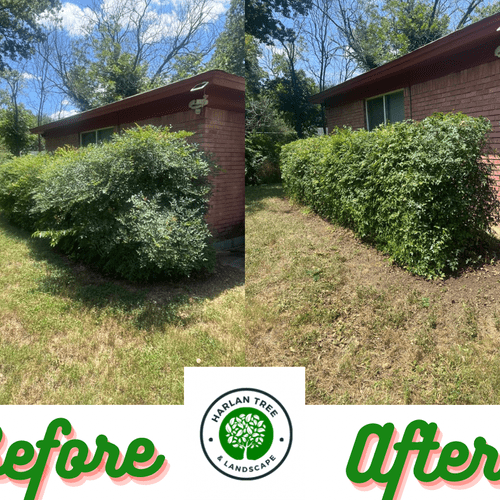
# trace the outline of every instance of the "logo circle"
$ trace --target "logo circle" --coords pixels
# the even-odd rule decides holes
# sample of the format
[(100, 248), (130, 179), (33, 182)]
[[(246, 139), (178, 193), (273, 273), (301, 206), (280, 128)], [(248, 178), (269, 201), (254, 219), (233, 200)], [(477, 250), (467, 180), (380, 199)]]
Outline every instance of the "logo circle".
[(244, 388), (230, 391), (217, 398), (208, 408), (202, 420), (200, 432), (201, 446), (208, 461), (220, 472), (229, 477), (240, 480), (254, 480), (267, 476), (279, 468), (288, 455), (292, 442), (292, 425), (288, 414), (282, 404), (271, 395), (258, 389)]

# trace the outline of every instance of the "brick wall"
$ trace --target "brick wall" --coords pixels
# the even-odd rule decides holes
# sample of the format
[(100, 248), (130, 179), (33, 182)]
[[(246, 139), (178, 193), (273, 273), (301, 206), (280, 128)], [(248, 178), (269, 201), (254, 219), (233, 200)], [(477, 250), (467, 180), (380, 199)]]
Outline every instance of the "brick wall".
[(412, 119), (420, 120), (435, 112), (456, 112), (460, 111), (471, 116), (484, 116), (491, 121), (493, 128), (490, 134), (490, 141), (492, 146), (500, 151), (500, 59), (426, 82), (411, 86), (411, 103)]
[(327, 125), (330, 132), (336, 126), (341, 127), (345, 125), (356, 129), (365, 128), (365, 124), (364, 101), (360, 100), (332, 107), (327, 107), (326, 111)]
[(78, 133), (67, 135), (58, 137), (50, 136), (46, 137), (45, 142), (47, 152), (48, 151), (54, 151), (58, 148), (67, 145), (69, 145), (77, 148), (80, 147), (80, 138)]
[(213, 230), (220, 236), (225, 235), (234, 236), (244, 234), (244, 203), (245, 197), (244, 174), (244, 141), (245, 127), (244, 112), (239, 112), (208, 108), (204, 108), (205, 117), (203, 134), (201, 144), (204, 149), (213, 153), (217, 164), (220, 168), (218, 174), (212, 179), (214, 188), (210, 202), (210, 207), (207, 219)]
[[(490, 120), (493, 127), (490, 137), (491, 145), (500, 151), (500, 59), (442, 77), (428, 80), (424, 82), (405, 87), (405, 118), (410, 119), (421, 120), (435, 112), (456, 112), (460, 111), (471, 116), (484, 116)], [(327, 109), (328, 127), (347, 125), (355, 129), (365, 127), (364, 103), (362, 99)], [(378, 87), (377, 95), (384, 92)]]

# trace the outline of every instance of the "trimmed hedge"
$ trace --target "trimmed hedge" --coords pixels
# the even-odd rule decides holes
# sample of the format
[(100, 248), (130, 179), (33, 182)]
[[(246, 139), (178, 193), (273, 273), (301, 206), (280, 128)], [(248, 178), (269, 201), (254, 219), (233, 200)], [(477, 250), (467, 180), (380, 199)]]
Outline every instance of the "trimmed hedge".
[(76, 150), (59, 150), (52, 156), (24, 157), (0, 167), (0, 209), (14, 222), (31, 231), (35, 237), (49, 238), (53, 245), (81, 260), (94, 264), (105, 271), (132, 280), (143, 280), (190, 275), (194, 271), (213, 268), (214, 256), (209, 240), (211, 236), (204, 218), (207, 210), (210, 190), (208, 176), (212, 171), (212, 165), (196, 146), (185, 141), (191, 133), (170, 131), (153, 127), (126, 130), (122, 135), (116, 135), (111, 142)]
[(428, 277), (442, 276), (478, 259), (478, 245), (491, 225), (499, 221), (499, 206), (490, 163), (481, 159), (487, 153), (487, 135), (491, 128), (490, 122), (482, 117), (474, 118), (458, 113), (454, 114), (436, 114), (419, 122), (407, 121), (380, 127), (370, 132), (363, 130), (337, 129), (333, 135), (297, 141), (282, 148), (281, 167), (285, 190), (290, 198), (310, 206), (318, 214), (353, 229), (357, 235), (372, 242), (381, 250), (389, 254), (395, 262), (414, 273)]

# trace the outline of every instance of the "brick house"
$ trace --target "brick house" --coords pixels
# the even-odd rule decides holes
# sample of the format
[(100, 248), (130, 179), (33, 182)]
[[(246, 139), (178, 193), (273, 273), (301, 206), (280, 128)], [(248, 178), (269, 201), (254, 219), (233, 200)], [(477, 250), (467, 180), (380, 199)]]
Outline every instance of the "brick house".
[(422, 47), (404, 56), (317, 94), (310, 99), (313, 104), (325, 103), (328, 130), (345, 125), (357, 129), (363, 128), (370, 129), (384, 122), (408, 119), (420, 120), (436, 112), (462, 112), (472, 116), (484, 116), (490, 120), (493, 127), (490, 136), (491, 145), (500, 152), (500, 12)]
[(243, 78), (218, 70), (213, 70), (177, 82), (35, 128), (30, 131), (44, 137), (47, 151), (52, 151), (64, 145), (79, 147), (108, 139), (112, 134), (137, 125), (170, 126), (173, 131), (184, 130), (195, 132), (191, 140), (199, 144), (204, 150), (213, 154), (220, 170), (213, 180), (213, 193), (210, 200), (207, 220), (217, 240), (244, 235), (244, 101), (245, 83)]

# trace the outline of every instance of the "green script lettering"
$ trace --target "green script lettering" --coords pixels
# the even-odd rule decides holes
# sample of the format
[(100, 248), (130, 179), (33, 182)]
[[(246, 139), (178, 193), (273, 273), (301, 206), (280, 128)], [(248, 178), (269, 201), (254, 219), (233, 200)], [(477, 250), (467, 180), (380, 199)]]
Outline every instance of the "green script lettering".
[[(96, 438), (97, 449), (92, 459), (87, 463), (86, 461), (89, 455), (89, 449), (86, 443), (77, 439), (68, 440), (61, 448), (55, 468), (58, 475), (64, 479), (74, 479), (85, 473), (90, 473), (98, 469), (102, 462), (106, 460), (105, 471), (112, 478), (118, 478), (127, 475), (138, 478), (144, 478), (156, 474), (164, 465), (167, 459), (162, 455), (158, 455), (148, 467), (139, 467), (135, 464), (145, 464), (153, 459), (155, 455), (155, 445), (147, 438), (138, 438), (132, 441), (129, 445), (122, 464), (118, 466), (120, 451), (118, 447), (109, 441), (106, 436), (101, 435)], [(63, 418), (57, 418), (48, 425), (44, 438), (36, 443), (39, 452), (37, 457), (34, 448), (28, 441), (18, 441), (12, 444), (7, 450), (4, 462), (0, 467), (0, 477), (5, 476), (13, 480), (29, 480), (24, 500), (35, 500), (38, 491), (51, 453), (57, 451), (62, 442), (55, 438), (60, 428), (62, 435), (67, 436), (71, 433), (72, 427), (69, 421)], [(25, 468), (36, 458), (36, 462), (29, 468)], [(4, 432), (0, 428), (0, 441)], [(70, 469), (66, 469), (69, 460)], [(17, 466), (20, 470), (16, 470), (13, 466)]]

